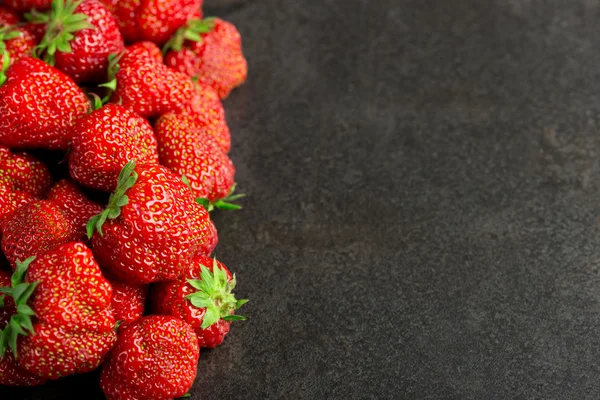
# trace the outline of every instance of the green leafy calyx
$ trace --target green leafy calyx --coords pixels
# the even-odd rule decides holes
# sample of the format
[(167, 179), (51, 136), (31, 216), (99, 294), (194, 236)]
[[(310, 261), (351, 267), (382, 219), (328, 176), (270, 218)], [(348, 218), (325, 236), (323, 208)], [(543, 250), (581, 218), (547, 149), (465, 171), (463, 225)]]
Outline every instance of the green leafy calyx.
[(230, 190), (226, 197), (217, 200), (213, 202), (206, 198), (196, 198), (196, 202), (204, 207), (207, 211), (211, 212), (215, 209), (226, 210), (238, 210), (243, 207), (233, 202), (237, 200), (246, 196), (245, 194), (234, 194), (237, 184), (234, 184)]
[(227, 321), (246, 320), (244, 316), (234, 314), (234, 311), (238, 309), (249, 300), (243, 299), (238, 301), (232, 292), (236, 284), (235, 274), (230, 282), (228, 280), (226, 271), (218, 266), (216, 259), (213, 260), (213, 273), (204, 265), (201, 266), (200, 279), (188, 279), (187, 282), (198, 291), (185, 297), (190, 301), (193, 306), (206, 309), (201, 328), (205, 329), (211, 326), (221, 318)]
[(75, 13), (75, 9), (81, 4), (81, 0), (77, 1), (67, 0), (53, 0), (51, 10), (45, 13), (33, 12), (26, 16), (31, 22), (42, 23), (46, 23), (46, 32), (40, 44), (35, 48), (34, 53), (37, 57), (42, 59), (50, 65), (54, 65), (56, 52), (71, 53), (72, 49), (70, 43), (75, 33), (84, 29), (96, 29), (89, 21), (89, 16), (82, 13)]
[(13, 353), (17, 359), (17, 343), (19, 335), (28, 336), (27, 330), (33, 334), (33, 327), (31, 317), (36, 315), (31, 307), (26, 304), (33, 293), (39, 282), (29, 283), (24, 282), (25, 276), (28, 266), (36, 257), (30, 257), (22, 262), (18, 261), (16, 269), (11, 278), (11, 286), (0, 287), (1, 299), (0, 306), (4, 307), (4, 300), (6, 296), (11, 297), (15, 304), (16, 310), (16, 314), (12, 316), (8, 324), (0, 333), (0, 359), (2, 359), (9, 348)]
[(177, 30), (175, 34), (171, 38), (164, 46), (162, 51), (165, 55), (169, 50), (178, 51), (182, 49), (185, 41), (187, 40), (195, 42), (202, 42), (202, 35), (210, 32), (214, 29), (215, 23), (215, 17), (209, 17), (204, 19), (193, 19), (187, 22), (187, 24)]
[(91, 238), (96, 229), (101, 236), (103, 235), (102, 226), (105, 223), (107, 219), (116, 219), (121, 213), (121, 207), (125, 206), (129, 201), (128, 196), (124, 193), (134, 185), (137, 180), (138, 176), (134, 170), (135, 166), (135, 160), (131, 160), (123, 167), (119, 175), (117, 186), (114, 192), (110, 195), (107, 208), (101, 213), (90, 218), (86, 226), (88, 238)]

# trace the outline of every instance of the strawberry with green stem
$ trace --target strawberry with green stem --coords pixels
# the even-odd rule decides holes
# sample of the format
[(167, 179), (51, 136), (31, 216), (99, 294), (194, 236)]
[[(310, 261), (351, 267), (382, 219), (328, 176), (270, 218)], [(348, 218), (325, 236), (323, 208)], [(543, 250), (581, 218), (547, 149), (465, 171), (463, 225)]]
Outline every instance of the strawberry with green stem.
[(192, 261), (183, 278), (173, 281), (160, 283), (154, 286), (151, 295), (152, 310), (158, 314), (175, 316), (181, 318), (192, 326), (197, 334), (200, 347), (214, 348), (221, 344), (229, 331), (231, 322), (246, 318), (234, 312), (249, 300), (237, 300), (232, 292), (236, 284), (235, 276), (231, 274), (225, 265), (215, 259), (204, 256), (198, 256)]
[[(2, 71), (5, 71), (13, 63), (25, 56), (31, 55), (35, 45), (33, 37), (24, 29), (14, 26), (4, 25), (0, 24), (0, 54), (6, 54), (8, 57), (8, 65), (2, 67)], [(7, 79), (4, 76), (3, 80), (0, 78), (0, 85)]]
[(46, 13), (32, 12), (29, 16), (29, 20), (35, 23), (46, 23), (46, 32), (41, 42), (36, 48), (36, 54), (49, 64), (55, 66), (73, 78), (74, 82), (96, 82), (105, 79), (108, 63), (109, 54), (124, 50), (124, 43), (115, 21), (112, 15), (101, 2), (94, 0), (75, 1), (71, 0), (55, 0), (52, 4), (52, 10)]

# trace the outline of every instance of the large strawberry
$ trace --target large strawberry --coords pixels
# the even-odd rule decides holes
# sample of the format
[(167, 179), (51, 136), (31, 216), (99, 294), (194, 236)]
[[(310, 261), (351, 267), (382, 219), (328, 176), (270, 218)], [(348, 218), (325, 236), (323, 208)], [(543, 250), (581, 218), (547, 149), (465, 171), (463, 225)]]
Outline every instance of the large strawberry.
[(3, 251), (10, 264), (14, 268), (18, 261), (37, 254), (43, 251), (49, 250), (61, 244), (71, 241), (78, 240), (78, 233), (72, 222), (57, 205), (48, 200), (39, 200), (22, 206), (4, 219), (1, 242)]
[[(11, 386), (36, 386), (44, 383), (46, 379), (31, 373), (19, 367), (12, 352), (6, 352), (3, 358), (0, 358), (0, 385)], [(9, 323), (12, 316), (16, 314), (17, 310), (12, 297), (0, 293), (0, 333)], [(9, 272), (0, 270), (0, 287), (11, 287), (11, 276)], [(20, 299), (21, 303), (27, 299)]]
[(31, 54), (35, 44), (33, 37), (25, 30), (18, 27), (5, 25), (4, 27), (0, 22), (0, 56), (7, 65), (2, 67), (2, 71), (6, 69), (13, 63), (23, 57)]
[(34, 157), (24, 152), (12, 152), (6, 147), (0, 145), (0, 231), (1, 231), (4, 219), (22, 205), (33, 201), (40, 197), (45, 196), (52, 183), (52, 178), (46, 165)]
[(111, 195), (107, 209), (101, 214), (92, 218), (88, 224), (88, 235), (92, 237), (93, 249), (99, 263), (117, 278), (131, 283), (142, 284), (178, 278), (184, 271), (186, 265), (190, 263), (193, 255), (200, 251), (203, 241), (212, 242), (212, 224), (207, 212), (196, 214), (202, 209), (195, 206), (193, 196), (181, 179), (165, 167), (155, 164), (141, 164), (136, 166), (134, 162), (129, 162), (121, 172), (115, 192)]
[(200, 347), (214, 348), (223, 342), (225, 335), (229, 332), (231, 321), (246, 319), (242, 316), (233, 313), (248, 300), (237, 300), (232, 292), (236, 283), (235, 278), (222, 263), (204, 256), (197, 256), (188, 267), (184, 276), (178, 280), (160, 283), (154, 286), (151, 295), (152, 308), (154, 313), (179, 317), (190, 324), (197, 334)]
[(48, 199), (58, 206), (62, 210), (64, 215), (70, 220), (75, 230), (75, 234), (78, 240), (87, 240), (86, 225), (90, 218), (102, 211), (103, 207), (99, 204), (89, 199), (74, 182), (64, 179), (59, 181), (52, 187), (48, 193)]
[(136, 112), (144, 118), (155, 117), (168, 112), (179, 110), (192, 99), (194, 92), (193, 84), (189, 77), (184, 74), (174, 71), (164, 65), (158, 56), (160, 51), (155, 45), (149, 42), (140, 42), (128, 48), (127, 52), (118, 58), (114, 59), (114, 68), (110, 68), (111, 77), (115, 77), (106, 85), (115, 90), (111, 98), (111, 102), (117, 103)]
[(15, 10), (20, 12), (24, 12), (28, 11), (32, 9), (41, 10), (46, 10), (50, 8), (53, 0), (4, 0), (4, 4), (9, 7)]
[(207, 134), (204, 129), (195, 124), (189, 115), (169, 113), (158, 119), (155, 125), (155, 134), (158, 145), (159, 159), (161, 164), (169, 168), (179, 175), (184, 175), (192, 191), (197, 198), (201, 199), (210, 211), (214, 207), (225, 209), (239, 209), (240, 207), (230, 202), (242, 196), (238, 195), (230, 196), (234, 189), (234, 181), (235, 169), (231, 160), (218, 144), (213, 136)]
[(222, 99), (226, 98), (233, 89), (245, 82), (247, 75), (247, 62), (242, 52), (241, 37), (234, 25), (230, 23), (217, 18), (207, 18), (203, 20), (193, 19), (186, 26), (180, 29), (166, 45), (165, 50), (170, 50), (165, 57), (165, 64), (192, 77), (196, 77), (198, 81), (211, 86), (219, 95)]
[(142, 164), (158, 163), (157, 145), (152, 127), (146, 120), (130, 110), (115, 104), (108, 104), (94, 111), (87, 116), (79, 120), (73, 129), (73, 138), (69, 161), (70, 174), (73, 179), (86, 186), (97, 190), (110, 191), (115, 189), (120, 171), (127, 162), (133, 159)]
[(148, 285), (138, 285), (122, 282), (109, 278), (112, 288), (112, 296), (111, 307), (115, 319), (119, 325), (118, 332), (120, 333), (127, 327), (134, 322), (140, 319), (144, 315), (146, 301), (148, 290)]
[(199, 353), (198, 343), (193, 330), (188, 324), (175, 317), (154, 315), (145, 317), (131, 325), (119, 335), (116, 345), (103, 366), (99, 385), (109, 400), (125, 400), (172, 399), (184, 396), (191, 387), (196, 376)]
[(122, 1), (110, 0), (102, 0), (114, 14), (119, 23), (119, 27), (124, 37), (128, 42), (141, 41), (151, 41), (160, 45), (164, 44), (173, 34), (189, 20), (193, 18), (201, 18), (201, 12), (202, 0), (126, 0)]
[[(74, 374), (89, 372), (97, 368), (116, 341), (115, 321), (110, 308), (112, 290), (108, 281), (103, 277), (91, 251), (82, 243), (70, 242), (20, 263), (13, 277), (12, 287), (4, 287), (2, 291), (13, 298), (18, 306), (17, 313), (2, 333), (0, 344), (0, 356), (10, 347), (21, 368), (42, 377), (54, 379)], [(26, 301), (30, 295), (32, 300)]]
[(61, 1), (57, 0), (52, 3), (52, 10), (45, 14), (35, 14), (30, 20), (34, 22), (42, 22), (47, 24), (45, 35), (36, 50), (38, 55), (42, 56), (45, 61), (69, 75), (76, 82), (90, 82), (103, 81), (106, 76), (109, 54), (119, 52), (124, 49), (124, 43), (113, 16), (99, 0), (86, 0), (82, 2), (71, 0)]
[(85, 93), (66, 75), (40, 60), (28, 57), (23, 57), (6, 70), (7, 79), (0, 87), (0, 144), (10, 147), (45, 148), (52, 149), (66, 149), (71, 138), (71, 128), (77, 120), (87, 114), (89, 103)]

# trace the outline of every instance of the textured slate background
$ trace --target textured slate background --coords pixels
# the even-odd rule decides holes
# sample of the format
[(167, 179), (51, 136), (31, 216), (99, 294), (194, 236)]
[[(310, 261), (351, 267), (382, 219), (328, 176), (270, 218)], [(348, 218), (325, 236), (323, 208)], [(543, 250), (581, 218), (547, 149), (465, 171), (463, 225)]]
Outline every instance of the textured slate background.
[[(216, 215), (221, 240), (216, 254), (239, 275), (239, 295), (251, 299), (245, 310), (252, 320), (236, 325), (221, 348), (202, 353), (192, 399), (591, 399), (600, 398), (600, 241), (599, 236), (600, 154), (600, 4), (591, 0), (380, 0), (259, 0), (251, 1), (208, 1), (209, 12), (233, 20), (242, 32), (250, 69), (248, 83), (225, 102), (234, 140), (233, 156), (241, 189), (250, 194), (242, 212)], [(94, 375), (71, 378), (34, 390), (0, 390), (0, 399), (102, 399)]]

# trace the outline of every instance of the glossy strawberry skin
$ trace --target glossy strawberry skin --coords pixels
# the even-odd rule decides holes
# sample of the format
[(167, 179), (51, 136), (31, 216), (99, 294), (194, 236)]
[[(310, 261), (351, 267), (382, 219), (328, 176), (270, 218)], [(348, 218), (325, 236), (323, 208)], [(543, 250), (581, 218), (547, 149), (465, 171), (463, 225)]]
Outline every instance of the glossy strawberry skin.
[(15, 38), (5, 41), (6, 50), (10, 58), (10, 65), (22, 58), (22, 57), (31, 55), (36, 43), (31, 35), (27, 30), (20, 28), (11, 28), (19, 32), (19, 36)]
[(113, 312), (115, 320), (121, 322), (117, 331), (121, 333), (130, 325), (143, 317), (145, 309), (146, 300), (148, 292), (148, 285), (136, 285), (114, 280), (110, 280), (112, 288), (112, 295), (111, 308)]
[(179, 177), (163, 166), (152, 164), (144, 164), (134, 167), (138, 177), (136, 182), (126, 193), (129, 203), (122, 207), (120, 215), (115, 219), (110, 219), (102, 226), (103, 236), (96, 232), (92, 239), (93, 249), (99, 263), (118, 279), (132, 283), (139, 284), (175, 279), (181, 275), (194, 254), (199, 251), (200, 243), (199, 227), (194, 227), (199, 218), (191, 213), (198, 211), (192, 194)]
[(6, 74), (8, 79), (0, 88), (0, 144), (10, 147), (40, 148), (65, 150), (72, 136), (71, 129), (77, 120), (87, 114), (89, 103), (84, 92), (66, 75), (40, 60), (24, 57), (9, 67)]
[(195, 202), (192, 206), (191, 216), (192, 222), (190, 225), (192, 232), (192, 240), (194, 251), (193, 255), (210, 255), (218, 244), (218, 232), (206, 209), (201, 205)]
[(55, 66), (68, 75), (77, 83), (82, 82), (100, 82), (105, 80), (108, 63), (108, 54), (117, 53), (124, 49), (124, 43), (113, 16), (99, 0), (86, 0), (75, 9), (75, 13), (81, 13), (89, 16), (88, 21), (95, 27), (74, 32), (74, 37), (69, 43), (73, 52), (67, 53), (56, 51)]
[(226, 197), (234, 184), (235, 168), (231, 160), (214, 139), (214, 137), (207, 134), (204, 129), (198, 127), (191, 119), (190, 115), (185, 115), (169, 113), (158, 119), (155, 124), (155, 133), (158, 145), (160, 163), (169, 168), (179, 175), (187, 175), (192, 191), (196, 197), (209, 199), (211, 202)]
[[(213, 269), (213, 259), (203, 256), (197, 256), (189, 266), (184, 276), (177, 280), (166, 282), (162, 282), (154, 285), (151, 295), (151, 302), (152, 312), (161, 315), (170, 315), (180, 318), (191, 325), (198, 337), (198, 342), (200, 347), (214, 348), (220, 345), (229, 331), (231, 323), (221, 319), (206, 329), (202, 329), (201, 326), (206, 310), (203, 308), (196, 308), (185, 297), (197, 291), (186, 281), (189, 279), (198, 279), (201, 271), (201, 266), (206, 266), (212, 273)], [(232, 275), (225, 265), (217, 260), (217, 266), (226, 272), (228, 281), (231, 281)]]
[(199, 354), (199, 347), (193, 330), (188, 324), (175, 317), (154, 315), (145, 317), (131, 325), (121, 333), (113, 350), (103, 366), (99, 385), (109, 400), (118, 400), (174, 399), (184, 396), (191, 387), (195, 378)]
[(36, 315), (33, 326), (34, 332), (20, 341), (19, 345), (18, 362), (21, 367), (37, 375), (53, 379), (74, 374), (93, 371), (99, 366), (116, 341), (115, 322), (110, 306), (112, 291), (110, 284), (102, 275), (91, 251), (83, 243), (71, 242), (57, 247), (36, 257), (27, 270), (26, 281), (30, 283), (39, 281), (30, 303)]
[(89, 199), (73, 181), (65, 179), (59, 181), (52, 187), (48, 193), (48, 199), (58, 206), (62, 210), (64, 215), (70, 220), (75, 230), (75, 234), (78, 240), (84, 241), (87, 240), (86, 225), (91, 217), (101, 212), (103, 208), (101, 205)]
[(117, 87), (111, 98), (111, 102), (120, 104), (146, 118), (153, 117), (172, 111), (178, 111), (191, 100), (194, 94), (193, 84), (189, 77), (184, 74), (171, 70), (158, 61), (156, 51), (160, 51), (156, 46), (148, 42), (141, 42), (129, 47), (127, 52), (121, 59), (119, 63), (120, 68), (116, 75)]
[(14, 25), (20, 22), (20, 18), (18, 14), (12, 10), (8, 8), (1, 5), (0, 6), (0, 26), (7, 25)]
[(120, 29), (126, 41), (130, 42), (141, 41), (150, 41), (160, 45), (164, 44), (174, 33), (190, 19), (196, 17), (201, 17), (202, 0), (127, 0), (123, 1), (109, 0), (102, 0), (113, 12), (119, 24)]
[(233, 89), (241, 85), (247, 79), (247, 62), (243, 54), (241, 44), (241, 36), (233, 24), (216, 18), (214, 28), (211, 32), (202, 34), (202, 41), (197, 42), (187, 41), (181, 50), (168, 52), (165, 58), (165, 64), (192, 77), (197, 77), (198, 81), (212, 87), (219, 95), (221, 99), (226, 98)]
[(128, 161), (133, 159), (140, 163), (158, 163), (157, 145), (152, 127), (146, 120), (130, 110), (116, 104), (108, 104), (95, 111), (79, 120), (73, 130), (72, 150), (69, 156), (69, 164), (70, 174), (73, 179), (86, 186), (97, 190), (110, 191), (115, 189), (119, 172)]
[(26, 12), (32, 10), (30, 9), (35, 9), (39, 11), (43, 11), (49, 9), (52, 3), (52, 0), (4, 0), (4, 4), (9, 7), (16, 11), (21, 12)]
[(72, 224), (59, 207), (49, 200), (39, 200), (20, 207), (4, 220), (1, 243), (3, 252), (11, 265), (14, 269), (18, 260), (24, 260), (39, 253), (52, 249), (57, 246), (77, 239), (77, 233)]
[[(0, 385), (25, 387), (43, 384), (47, 380), (20, 368), (11, 351), (8, 351), (0, 361)], [(12, 298), (6, 297), (4, 300), (4, 307), (0, 309), (0, 330), (4, 329), (7, 324), (16, 311)], [(10, 272), (0, 270), (0, 287), (11, 286), (11, 276)]]

